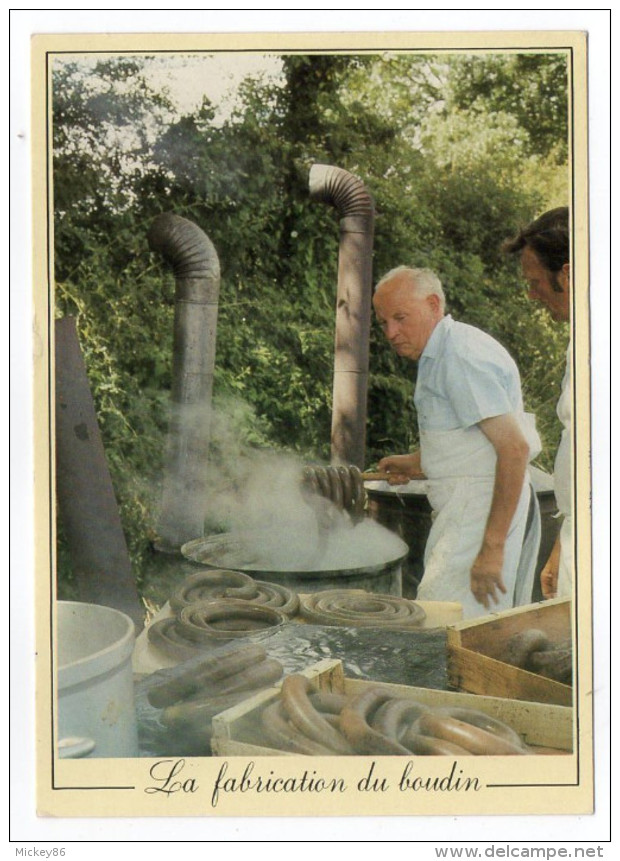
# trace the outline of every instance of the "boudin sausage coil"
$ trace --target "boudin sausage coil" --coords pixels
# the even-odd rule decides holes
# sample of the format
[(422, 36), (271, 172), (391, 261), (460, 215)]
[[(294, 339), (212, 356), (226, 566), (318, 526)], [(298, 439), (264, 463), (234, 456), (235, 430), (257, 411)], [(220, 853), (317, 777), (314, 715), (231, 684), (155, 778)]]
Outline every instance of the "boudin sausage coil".
[(261, 715), (262, 728), (268, 742), (276, 748), (306, 755), (333, 755), (333, 751), (316, 741), (307, 737), (287, 720), (287, 716), (281, 701), (277, 700), (265, 708)]
[(190, 698), (203, 699), (213, 695), (218, 696), (235, 693), (239, 691), (249, 691), (264, 687), (271, 686), (281, 678), (283, 671), (281, 663), (276, 659), (267, 659), (220, 680), (199, 691)]
[(282, 684), (281, 695), (284, 710), (293, 724), (303, 733), (312, 739), (332, 749), (332, 752), (338, 752), (344, 754), (352, 753), (351, 747), (345, 738), (335, 729), (326, 720), (313, 706), (308, 696), (309, 680), (304, 676), (297, 674), (286, 676)]
[(270, 686), (282, 676), (282, 665), (274, 659), (268, 659), (262, 662), (202, 689), (190, 697), (165, 708), (162, 718), (163, 723), (170, 726), (187, 722), (195, 725), (202, 713), (207, 721), (214, 715), (229, 708), (248, 696), (250, 692)]
[(559, 682), (570, 685), (572, 681), (572, 672), (573, 664), (572, 649), (570, 645), (566, 646), (559, 644), (550, 648), (534, 652), (530, 654), (525, 668), (530, 671)]
[(349, 699), (343, 694), (339, 694), (331, 692), (322, 691), (318, 691), (309, 694), (309, 698), (312, 704), (319, 712), (334, 715), (339, 715)]
[(235, 705), (247, 697), (247, 691), (237, 691), (239, 692), (184, 701), (166, 707), (161, 714), (161, 722), (170, 729), (177, 729), (199, 731), (209, 726), (213, 717), (223, 711)]
[(390, 699), (390, 695), (377, 688), (371, 688), (348, 702), (341, 712), (340, 723), (343, 734), (359, 754), (409, 755), (410, 751), (396, 741), (385, 736), (370, 726), (369, 721), (377, 708), (386, 700)]
[(177, 613), (184, 607), (196, 602), (210, 600), (224, 596), (230, 589), (235, 590), (252, 584), (252, 579), (249, 575), (231, 570), (212, 569), (207, 571), (200, 571), (187, 576), (171, 595), (169, 601), (171, 609)]
[(188, 576), (175, 591), (170, 598), (170, 606), (178, 615), (183, 608), (201, 602), (232, 598), (274, 608), (289, 617), (295, 615), (299, 607), (299, 599), (297, 594), (283, 586), (253, 579), (248, 575), (237, 571), (214, 569), (195, 573)]
[(525, 667), (531, 654), (547, 647), (549, 643), (547, 635), (542, 631), (538, 629), (527, 629), (512, 636), (506, 643), (505, 648), (500, 657), (503, 662), (519, 668)]
[(251, 584), (238, 588), (225, 590), (223, 597), (238, 599), (273, 608), (289, 617), (295, 616), (299, 608), (299, 598), (296, 593), (279, 584), (273, 584), (257, 580), (252, 580)]
[(347, 512), (355, 523), (364, 517), (365, 499), (364, 481), (361, 471), (355, 465), (345, 466), (328, 466), (324, 467), (318, 466), (306, 466), (303, 471), (302, 478), (303, 485), (310, 493), (322, 496), (326, 499), (331, 501), (336, 508)]
[(517, 746), (526, 747), (521, 738), (511, 727), (488, 714), (477, 710), (463, 707), (445, 707), (432, 709), (434, 713), (440, 716), (447, 716), (472, 725), (489, 733), (505, 740)]
[(473, 755), (470, 751), (460, 746), (445, 740), (419, 734), (415, 732), (410, 726), (402, 736), (401, 741), (414, 755), (438, 755), (461, 756), (469, 756)]
[(401, 732), (424, 712), (428, 710), (427, 706), (411, 700), (403, 699), (391, 699), (380, 705), (371, 721), (372, 728), (386, 736), (397, 741), (403, 741), (400, 737)]
[(359, 627), (379, 627), (388, 629), (409, 631), (420, 627), (426, 617), (425, 611), (416, 603), (401, 597), (376, 593), (369, 594), (360, 589), (332, 589), (313, 593), (304, 597), (300, 604), (301, 615), (308, 621), (314, 624)]
[(200, 660), (193, 660), (178, 671), (170, 678), (150, 689), (147, 696), (151, 705), (161, 708), (191, 696), (211, 684), (248, 668), (265, 660), (267, 656), (265, 649), (258, 644), (250, 644), (227, 651), (220, 650), (212, 653)]
[(457, 719), (443, 715), (439, 715), (429, 711), (420, 717), (413, 726), (413, 731), (420, 734), (430, 736), (444, 740), (465, 748), (475, 755), (522, 755), (528, 753), (522, 745), (517, 745), (487, 731), (473, 725)]
[(147, 636), (150, 643), (175, 661), (183, 662), (193, 659), (203, 651), (200, 645), (190, 642), (178, 631), (176, 618), (165, 618), (152, 623), (147, 627)]
[(287, 621), (287, 617), (279, 611), (272, 608), (236, 599), (221, 599), (213, 601), (200, 602), (186, 606), (180, 612), (178, 618), (178, 628), (187, 639), (200, 644), (232, 639), (254, 633), (264, 632), (282, 625)]

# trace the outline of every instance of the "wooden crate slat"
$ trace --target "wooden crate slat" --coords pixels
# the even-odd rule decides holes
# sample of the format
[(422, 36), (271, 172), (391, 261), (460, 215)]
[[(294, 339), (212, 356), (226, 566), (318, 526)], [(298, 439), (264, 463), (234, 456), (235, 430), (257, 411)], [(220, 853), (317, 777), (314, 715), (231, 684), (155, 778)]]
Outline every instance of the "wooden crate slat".
[[(341, 661), (325, 660), (303, 671), (316, 689), (354, 695), (372, 687), (380, 687), (396, 697), (403, 697), (436, 706), (459, 706), (482, 711), (509, 724), (522, 736), (527, 744), (560, 749), (569, 753), (573, 744), (573, 709), (560, 705), (551, 705), (465, 693), (411, 687), (402, 685), (345, 678)], [(291, 755), (287, 752), (270, 749), (258, 744), (247, 735), (248, 728), (256, 726), (256, 719), (263, 707), (279, 695), (278, 687), (253, 697), (214, 718), (212, 747), (217, 756), (269, 756)]]
[(572, 690), (571, 686), (505, 663), (499, 659), (510, 637), (529, 628), (541, 628), (552, 642), (558, 643), (571, 637), (571, 602), (567, 599), (555, 599), (537, 604), (512, 609), (492, 616), (456, 624), (447, 628), (448, 676), (450, 685), (460, 690), (479, 694), (567, 706), (572, 704)]

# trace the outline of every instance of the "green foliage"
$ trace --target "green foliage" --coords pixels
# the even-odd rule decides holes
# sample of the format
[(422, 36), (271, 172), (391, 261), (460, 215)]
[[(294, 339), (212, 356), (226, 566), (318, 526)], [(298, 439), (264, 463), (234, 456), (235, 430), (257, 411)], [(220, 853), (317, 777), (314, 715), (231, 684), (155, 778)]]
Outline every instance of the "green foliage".
[[(154, 215), (171, 210), (199, 224), (216, 247), (222, 268), (214, 388), (215, 402), (232, 411), (232, 432), (251, 448), (275, 447), (315, 461), (329, 459), (339, 223), (334, 211), (308, 199), (308, 169), (313, 162), (333, 163), (361, 177), (376, 201), (374, 277), (401, 263), (433, 267), (444, 281), (450, 310), (456, 318), (483, 327), (505, 344), (520, 365), (527, 407), (536, 411), (546, 446), (540, 464), (550, 469), (558, 436), (555, 406), (563, 369), (566, 334), (528, 303), (513, 262), (498, 253), (501, 241), (538, 212), (566, 201), (566, 67), (562, 55), (435, 56), (386, 54), (357, 56), (292, 56), (283, 58), (284, 85), (246, 80), (233, 114), (219, 125), (208, 99), (189, 115), (177, 116), (166, 94), (148, 83), (148, 59), (126, 58), (64, 64), (53, 72), (56, 314), (75, 316), (132, 559), (141, 578), (148, 567), (167, 430), (172, 348), (174, 282), (162, 260), (148, 251), (146, 236)], [(385, 453), (407, 450), (417, 443), (412, 396), (416, 367), (392, 354), (374, 323), (371, 334), (366, 464), (370, 467)], [(61, 547), (60, 579), (70, 590), (70, 576)], [(223, 455), (221, 437), (214, 444), (214, 459)]]
[(525, 154), (540, 157), (552, 155), (558, 164), (565, 164), (568, 153), (568, 54), (559, 52), (555, 54), (480, 55), (462, 56), (456, 59), (451, 84), (452, 97), (449, 106), (465, 108), (479, 120), (486, 123), (490, 114), (500, 112), (510, 115), (525, 136)]

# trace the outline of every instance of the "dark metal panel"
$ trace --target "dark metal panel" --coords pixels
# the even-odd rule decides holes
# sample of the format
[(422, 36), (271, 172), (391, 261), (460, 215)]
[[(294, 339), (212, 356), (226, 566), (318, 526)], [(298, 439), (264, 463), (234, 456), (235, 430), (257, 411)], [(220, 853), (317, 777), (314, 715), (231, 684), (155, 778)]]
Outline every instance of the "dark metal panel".
[(144, 621), (144, 611), (139, 598), (123, 531), (78, 338), (74, 318), (66, 317), (55, 322), (56, 436), (56, 486), (58, 513), (66, 536), (80, 600), (117, 609), (128, 614), (141, 629)]

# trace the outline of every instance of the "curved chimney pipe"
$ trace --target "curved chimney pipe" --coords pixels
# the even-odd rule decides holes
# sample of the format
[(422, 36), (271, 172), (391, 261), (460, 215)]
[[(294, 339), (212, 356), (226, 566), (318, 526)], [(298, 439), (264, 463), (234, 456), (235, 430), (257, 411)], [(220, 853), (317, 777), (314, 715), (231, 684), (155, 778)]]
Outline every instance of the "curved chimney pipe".
[(364, 469), (372, 284), (372, 256), (374, 233), (374, 202), (361, 181), (343, 169), (323, 164), (315, 164), (310, 168), (309, 181), (310, 198), (334, 205), (340, 215), (340, 238), (338, 272), (331, 441), (331, 463), (352, 464)]
[(169, 426), (162, 503), (158, 526), (159, 549), (173, 551), (189, 540), (203, 536), (206, 505), (206, 480), (217, 321), (220, 280), (220, 268), (217, 252), (206, 234), (194, 223), (172, 213), (164, 213), (155, 219), (147, 235), (150, 248), (161, 253), (173, 270), (176, 281), (173, 348), (172, 412)]

